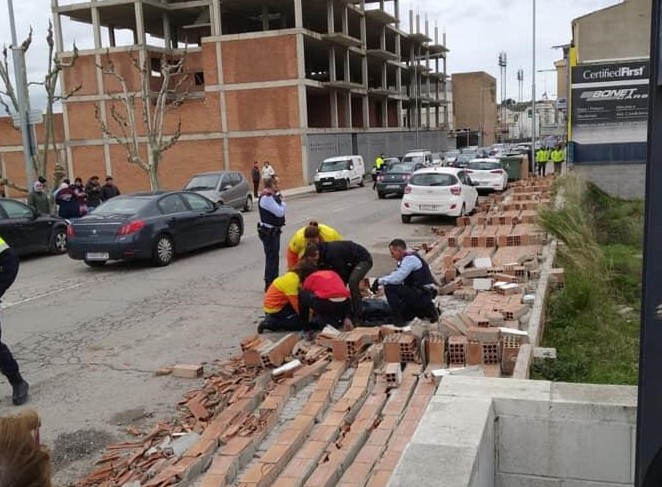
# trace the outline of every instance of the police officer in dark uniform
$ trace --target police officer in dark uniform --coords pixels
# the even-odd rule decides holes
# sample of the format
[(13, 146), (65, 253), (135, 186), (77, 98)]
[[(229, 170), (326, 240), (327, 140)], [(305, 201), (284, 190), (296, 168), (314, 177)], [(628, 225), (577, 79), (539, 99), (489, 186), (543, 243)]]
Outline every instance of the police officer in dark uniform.
[[(6, 376), (13, 388), (12, 401), (14, 405), (21, 405), (28, 401), (29, 384), (22, 377), (17, 363), (8, 347), (1, 340), (1, 326), (0, 328), (0, 372)], [(19, 265), (19, 260), (17, 255), (0, 236), (0, 300), (17, 276)]]
[(371, 287), (375, 293), (379, 286), (383, 286), (386, 297), (390, 307), (395, 316), (397, 325), (403, 325), (408, 321), (416, 317), (423, 319), (429, 319), (432, 324), (439, 320), (439, 313), (433, 300), (437, 296), (436, 281), (427, 262), (416, 252), (408, 249), (404, 240), (400, 239), (395, 239), (388, 244), (390, 253), (397, 263), (398, 268), (386, 276), (376, 279)]
[(265, 270), (264, 274), (265, 288), (265, 293), (273, 281), (279, 276), (279, 262), (280, 240), (282, 228), (285, 224), (285, 215), (286, 205), (282, 200), (282, 196), (280, 192), (278, 179), (275, 175), (264, 180), (264, 188), (258, 199), (259, 220), (258, 225), (258, 235), (263, 244), (265, 255)]

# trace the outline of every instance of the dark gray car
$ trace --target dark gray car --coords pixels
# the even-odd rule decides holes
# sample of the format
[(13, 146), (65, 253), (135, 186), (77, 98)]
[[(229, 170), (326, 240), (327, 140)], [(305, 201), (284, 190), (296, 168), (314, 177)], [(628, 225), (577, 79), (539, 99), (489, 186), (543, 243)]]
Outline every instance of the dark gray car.
[(226, 205), (244, 211), (251, 211), (254, 204), (250, 186), (243, 174), (237, 171), (218, 171), (214, 172), (201, 173), (194, 175), (183, 188), (186, 191), (192, 191), (202, 195), (214, 202), (222, 205)]

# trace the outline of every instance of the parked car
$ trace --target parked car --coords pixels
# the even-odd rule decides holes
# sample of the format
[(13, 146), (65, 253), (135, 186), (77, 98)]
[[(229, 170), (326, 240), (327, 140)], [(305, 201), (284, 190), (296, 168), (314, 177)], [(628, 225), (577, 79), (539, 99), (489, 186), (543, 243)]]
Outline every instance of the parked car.
[(432, 165), (432, 154), (429, 150), (421, 149), (415, 149), (406, 153), (400, 162), (407, 163), (422, 164), (423, 167), (428, 167)]
[(452, 167), (460, 153), (460, 151), (458, 150), (449, 150), (451, 151), (447, 151), (444, 155), (444, 165)]
[(158, 266), (168, 266), (176, 255), (216, 244), (235, 246), (239, 244), (244, 231), (243, 216), (235, 209), (225, 205), (220, 205), (197, 193), (187, 191), (135, 193), (116, 197), (101, 204), (90, 214), (74, 221), (68, 228), (68, 254), (73, 259), (82, 260), (91, 267), (103, 266), (108, 260), (125, 260), (148, 259)]
[(378, 198), (383, 199), (389, 194), (396, 194), (402, 196), (405, 188), (412, 174), (417, 170), (423, 167), (423, 162), (412, 163), (403, 161), (390, 166), (388, 170), (377, 176), (377, 182), (376, 187)]
[(358, 155), (348, 155), (325, 159), (320, 165), (314, 177), (314, 182), (317, 192), (319, 193), (327, 189), (343, 189), (348, 190), (353, 185), (364, 186), (365, 168), (364, 162), (362, 156)]
[(508, 174), (500, 160), (495, 158), (484, 158), (482, 159), (475, 159), (471, 161), (467, 167), (467, 171), (478, 190), (504, 191), (507, 187), (508, 181)]
[(435, 152), (437, 153), (432, 153), (432, 166), (439, 166), (443, 165), (444, 160), (443, 153)]
[(0, 234), (7, 244), (20, 255), (43, 253), (62, 254), (67, 252), (67, 231), (68, 221), (62, 218), (44, 214), (30, 206), (15, 200), (0, 197)]
[(472, 154), (468, 154), (462, 153), (456, 156), (454, 163), (450, 166), (458, 168), (465, 168), (470, 162), (472, 160), (476, 158), (476, 156)]
[(467, 171), (463, 169), (444, 167), (422, 169), (413, 174), (405, 189), (405, 193), (401, 202), (401, 219), (403, 223), (410, 223), (413, 216), (422, 215), (435, 215), (462, 216), (472, 212), (478, 207), (478, 193)]
[(186, 184), (183, 189), (187, 191), (195, 192), (203, 196), (220, 205), (227, 205), (239, 210), (247, 211), (251, 211), (253, 207), (253, 197), (251, 187), (242, 173), (237, 171), (217, 171), (198, 174), (194, 175)]

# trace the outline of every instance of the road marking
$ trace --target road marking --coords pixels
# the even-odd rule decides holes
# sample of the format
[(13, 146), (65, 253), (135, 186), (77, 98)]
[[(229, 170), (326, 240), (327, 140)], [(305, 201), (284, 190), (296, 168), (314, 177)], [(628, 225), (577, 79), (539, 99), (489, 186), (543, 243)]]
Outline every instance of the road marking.
[(8, 308), (29, 302), (47, 297), (66, 291), (78, 288), (88, 284), (92, 281), (88, 281), (83, 283), (79, 283), (62, 288), (33, 296), (13, 303), (2, 304), (2, 308)]
[(339, 209), (332, 210), (332, 213), (335, 213), (346, 210), (347, 209), (351, 207), (343, 207), (341, 208), (337, 208)]

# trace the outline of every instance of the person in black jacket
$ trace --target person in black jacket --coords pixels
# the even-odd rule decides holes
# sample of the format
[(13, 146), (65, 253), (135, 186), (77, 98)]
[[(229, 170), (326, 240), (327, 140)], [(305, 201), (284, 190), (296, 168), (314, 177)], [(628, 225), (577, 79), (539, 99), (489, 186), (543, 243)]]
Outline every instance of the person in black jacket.
[(114, 181), (111, 176), (107, 176), (105, 182), (104, 186), (101, 187), (101, 201), (106, 201), (116, 196), (120, 195), (119, 189), (114, 185)]
[(90, 212), (95, 208), (101, 203), (101, 187), (99, 181), (99, 177), (95, 175), (88, 179), (88, 181), (85, 186), (85, 191), (87, 195), (87, 205)]
[(372, 256), (366, 248), (352, 241), (344, 240), (327, 242), (309, 242), (304, 255), (304, 259), (308, 259), (317, 263), (319, 269), (326, 269), (335, 271), (349, 287), (352, 303), (352, 313), (354, 322), (361, 321), (363, 313), (360, 283), (373, 266)]

